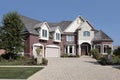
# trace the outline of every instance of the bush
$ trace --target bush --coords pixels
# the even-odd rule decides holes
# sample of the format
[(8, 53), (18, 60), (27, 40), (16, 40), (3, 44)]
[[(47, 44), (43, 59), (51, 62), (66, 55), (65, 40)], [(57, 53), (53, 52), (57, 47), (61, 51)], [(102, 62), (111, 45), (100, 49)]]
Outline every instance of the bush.
[(103, 55), (99, 53), (98, 49), (92, 49), (90, 52), (91, 55), (92, 53), (93, 57), (94, 58), (98, 60), (100, 60)]
[(108, 59), (108, 55), (107, 55), (103, 57), (102, 57), (99, 62), (100, 64), (105, 65), (120, 65), (120, 57), (116, 56), (112, 56), (110, 57), (112, 58)]
[(103, 57), (99, 60), (101, 61), (98, 61), (100, 64), (105, 65), (107, 64), (107, 58)]
[(119, 64), (120, 66), (120, 57), (118, 56), (113, 56), (111, 62), (112, 60), (112, 64)]
[(114, 50), (113, 54), (116, 56), (119, 56), (120, 58), (120, 47), (118, 47), (118, 48)]
[(42, 65), (47, 65), (48, 64), (48, 60), (46, 58), (42, 58)]
[(81, 57), (78, 55), (68, 55), (66, 52), (65, 54), (60, 57)]

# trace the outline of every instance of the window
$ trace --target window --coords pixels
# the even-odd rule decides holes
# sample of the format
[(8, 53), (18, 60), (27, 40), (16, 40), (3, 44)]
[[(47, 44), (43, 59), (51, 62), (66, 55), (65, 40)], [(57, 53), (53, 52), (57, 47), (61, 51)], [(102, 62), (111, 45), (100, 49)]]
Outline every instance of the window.
[(99, 52), (100, 54), (101, 52), (101, 46), (99, 45), (95, 45), (95, 48), (97, 48)]
[(90, 32), (88, 31), (84, 31), (83, 34), (83, 36), (90, 36)]
[(69, 35), (68, 37), (67, 35), (67, 41), (73, 41), (74, 39), (73, 40), (74, 36)]
[(60, 33), (56, 33), (56, 40), (60, 40)]
[(104, 45), (104, 53), (107, 53), (108, 51), (109, 46), (108, 45)]
[(45, 37), (46, 39), (47, 35), (47, 30), (44, 30), (43, 28), (42, 33), (42, 37)]

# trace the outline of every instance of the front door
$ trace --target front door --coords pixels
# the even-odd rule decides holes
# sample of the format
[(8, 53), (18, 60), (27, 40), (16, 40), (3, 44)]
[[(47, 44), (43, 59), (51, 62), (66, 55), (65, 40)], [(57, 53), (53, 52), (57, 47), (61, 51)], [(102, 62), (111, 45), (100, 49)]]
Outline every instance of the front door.
[(82, 45), (81, 50), (82, 55), (87, 55), (87, 50), (88, 52), (87, 47), (88, 46), (83, 46)]

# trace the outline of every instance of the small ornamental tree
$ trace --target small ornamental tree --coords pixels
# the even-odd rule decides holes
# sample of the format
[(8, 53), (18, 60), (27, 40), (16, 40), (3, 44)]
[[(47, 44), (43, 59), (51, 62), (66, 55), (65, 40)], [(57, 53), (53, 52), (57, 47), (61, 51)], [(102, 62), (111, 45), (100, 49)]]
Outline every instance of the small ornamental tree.
[(42, 47), (37, 47), (36, 51), (37, 55), (37, 64), (41, 64), (42, 62)]
[(24, 45), (22, 44), (24, 36), (24, 32), (23, 31), (24, 25), (20, 18), (19, 14), (16, 12), (12, 12), (8, 13), (3, 16), (2, 25), (0, 33), (1, 35), (2, 33), (1, 38), (2, 44), (2, 48), (5, 49), (8, 54), (10, 54), (9, 57), (9, 59), (14, 58), (13, 54), (15, 54), (23, 50)]

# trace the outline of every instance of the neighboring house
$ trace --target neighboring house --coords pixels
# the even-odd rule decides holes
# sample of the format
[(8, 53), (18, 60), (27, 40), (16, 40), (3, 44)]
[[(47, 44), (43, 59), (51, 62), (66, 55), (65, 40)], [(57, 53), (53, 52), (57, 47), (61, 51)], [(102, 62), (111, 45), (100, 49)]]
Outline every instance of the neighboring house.
[(42, 50), (42, 56), (45, 57), (59, 57), (64, 54), (73, 55), (89, 55), (90, 50), (94, 48), (98, 48), (98, 49), (101, 54), (105, 54), (107, 53), (107, 49), (109, 46), (112, 50), (113, 49), (113, 45), (112, 44), (113, 40), (107, 35), (102, 31), (96, 30), (90, 23), (90, 22), (84, 19), (80, 16), (79, 16), (73, 21), (63, 21), (59, 23), (55, 23), (43, 22), (39, 21), (23, 16), (21, 16), (21, 19), (25, 25), (25, 29), (24, 30), (28, 33), (27, 35), (24, 43), (26, 48), (25, 47), (24, 53), (29, 55), (32, 56), (37, 57), (36, 50), (37, 47), (40, 47)]

